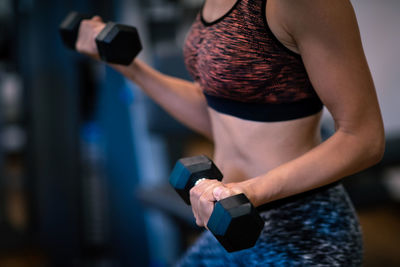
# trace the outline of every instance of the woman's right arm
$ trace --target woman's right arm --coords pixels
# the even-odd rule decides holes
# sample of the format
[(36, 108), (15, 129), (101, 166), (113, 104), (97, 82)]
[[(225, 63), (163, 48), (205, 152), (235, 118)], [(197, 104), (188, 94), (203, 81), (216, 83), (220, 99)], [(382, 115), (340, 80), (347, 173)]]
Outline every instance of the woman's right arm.
[[(206, 101), (201, 89), (196, 83), (165, 75), (154, 69), (142, 61), (135, 59), (130, 65), (126, 66), (123, 65), (109, 64), (126, 77), (134, 82), (151, 98), (176, 119), (188, 127), (212, 140), (211, 124)], [(95, 37), (105, 26), (100, 17), (96, 16), (90, 20), (83, 20), (80, 26), (78, 38), (76, 45), (76, 50), (93, 58), (99, 59), (97, 48), (95, 42)]]
[(165, 75), (159, 72), (140, 60), (136, 59), (128, 66), (118, 65), (111, 65), (117, 70), (129, 79), (133, 81), (151, 98), (172, 116), (185, 125), (195, 131), (211, 139), (212, 140), (211, 125), (206, 101), (201, 89), (196, 83)]

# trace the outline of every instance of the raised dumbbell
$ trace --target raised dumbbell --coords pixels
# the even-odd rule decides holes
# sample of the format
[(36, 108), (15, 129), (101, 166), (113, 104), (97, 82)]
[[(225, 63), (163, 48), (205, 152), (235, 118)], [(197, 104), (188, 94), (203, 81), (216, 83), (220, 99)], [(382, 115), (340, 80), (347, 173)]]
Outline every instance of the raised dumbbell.
[[(213, 211), (207, 224), (208, 228), (225, 249), (229, 252), (239, 251), (254, 246), (264, 226), (264, 222), (256, 210), (247, 197), (243, 194), (239, 194), (221, 200), (215, 203)], [(170, 183), (186, 203), (190, 206), (190, 189), (201, 179), (214, 179), (221, 181), (223, 177), (222, 173), (208, 157), (202, 155), (193, 157), (183, 158), (177, 161), (169, 179)]]
[[(137, 55), (141, 51), (142, 47), (138, 33), (135, 27), (108, 22), (101, 32), (96, 37), (96, 44), (101, 59), (106, 62), (125, 65), (129, 65)], [(75, 46), (77, 39), (81, 21), (85, 19), (90, 19), (90, 16), (81, 14), (72, 10), (65, 18), (60, 25), (59, 30), (64, 44), (69, 48), (75, 50)]]

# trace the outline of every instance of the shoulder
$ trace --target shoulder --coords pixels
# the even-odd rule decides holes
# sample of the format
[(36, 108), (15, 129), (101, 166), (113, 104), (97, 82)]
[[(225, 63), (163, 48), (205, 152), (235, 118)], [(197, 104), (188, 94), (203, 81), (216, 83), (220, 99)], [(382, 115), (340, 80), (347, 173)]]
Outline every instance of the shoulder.
[(350, 32), (351, 34), (358, 33), (358, 27), (353, 9), (350, 0), (336, 0), (332, 1), (324, 0), (268, 0), (266, 8), (268, 22), (270, 23), (271, 30), (275, 30), (278, 36), (280, 34), (287, 39), (292, 37), (292, 42), (298, 45), (298, 39), (314, 36), (331, 36), (335, 37), (337, 33), (342, 33)]
[(286, 16), (287, 16), (286, 12), (284, 5), (282, 5), (280, 0), (268, 0), (265, 6), (265, 11), (266, 19), (268, 26), (272, 32), (281, 43), (289, 49), (297, 53), (299, 53), (296, 43), (290, 33), (287, 27)]

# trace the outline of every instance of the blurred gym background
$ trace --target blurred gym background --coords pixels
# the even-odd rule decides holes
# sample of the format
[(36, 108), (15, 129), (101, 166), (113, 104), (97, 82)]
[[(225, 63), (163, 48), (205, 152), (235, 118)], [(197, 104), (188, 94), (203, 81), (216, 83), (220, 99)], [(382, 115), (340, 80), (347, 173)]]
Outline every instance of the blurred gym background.
[[(111, 69), (65, 48), (62, 44), (58, 31), (59, 24), (69, 11), (74, 10), (88, 14), (98, 14), (104, 19), (137, 26), (144, 48), (139, 57), (164, 73), (189, 79), (183, 64), (181, 48), (186, 34), (203, 0), (191, 0), (0, 0), (0, 267), (39, 266), (168, 266), (178, 258), (200, 231), (195, 225), (189, 209), (169, 188), (168, 175), (174, 163), (179, 157), (203, 153), (212, 156), (212, 144), (177, 123), (155, 105), (133, 84)], [(400, 2), (396, 0), (352, 0), (359, 22), (365, 50), (375, 81), (386, 127), (387, 147), (383, 161), (375, 167), (346, 179), (345, 184), (357, 208), (365, 235), (365, 266), (400, 266), (400, 123), (399, 92), (400, 32)], [(332, 121), (326, 111), (322, 130), (325, 137), (332, 133)]]

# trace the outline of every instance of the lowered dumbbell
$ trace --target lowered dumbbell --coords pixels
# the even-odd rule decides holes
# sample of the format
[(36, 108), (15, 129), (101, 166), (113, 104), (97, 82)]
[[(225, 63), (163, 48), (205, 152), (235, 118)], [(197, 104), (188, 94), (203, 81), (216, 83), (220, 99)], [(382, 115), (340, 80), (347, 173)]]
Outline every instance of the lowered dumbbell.
[[(207, 224), (208, 228), (215, 237), (228, 252), (232, 252), (248, 248), (254, 246), (264, 226), (264, 222), (256, 210), (247, 197), (243, 194), (239, 194), (221, 200), (215, 203), (213, 211)], [(208, 157), (202, 155), (198, 156), (185, 158), (178, 160), (170, 176), (170, 183), (186, 203), (190, 206), (190, 189), (195, 185), (197, 181), (204, 178), (209, 179), (213, 179), (222, 180), (223, 175), (215, 165)]]
[[(96, 37), (96, 44), (101, 59), (106, 62), (125, 65), (129, 65), (137, 55), (141, 51), (142, 47), (138, 33), (135, 27), (108, 22), (101, 32)], [(85, 19), (90, 19), (90, 16), (81, 14), (73, 11), (69, 13), (60, 25), (59, 30), (64, 44), (69, 48), (75, 50), (75, 46), (77, 39), (81, 21)]]

